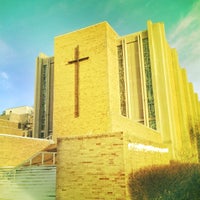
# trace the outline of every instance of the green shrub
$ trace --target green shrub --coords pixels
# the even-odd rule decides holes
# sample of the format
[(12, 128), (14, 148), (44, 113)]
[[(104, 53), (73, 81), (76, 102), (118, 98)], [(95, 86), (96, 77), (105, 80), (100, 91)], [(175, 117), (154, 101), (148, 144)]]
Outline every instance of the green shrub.
[(132, 200), (200, 200), (200, 164), (195, 164), (183, 163), (185, 164), (177, 163), (168, 165), (154, 166), (146, 168), (141, 169), (130, 175), (129, 182), (129, 187), (131, 195)]

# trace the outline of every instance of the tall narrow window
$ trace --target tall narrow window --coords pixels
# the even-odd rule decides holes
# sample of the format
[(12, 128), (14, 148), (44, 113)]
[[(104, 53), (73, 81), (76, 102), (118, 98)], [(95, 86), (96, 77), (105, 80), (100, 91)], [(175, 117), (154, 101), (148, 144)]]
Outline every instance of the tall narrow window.
[(117, 49), (118, 49), (118, 57), (119, 73), (119, 81), (120, 97), (120, 101), (121, 113), (123, 116), (127, 116), (127, 106), (126, 97), (125, 80), (125, 76), (123, 60), (123, 52), (122, 45), (119, 45)]
[(43, 65), (42, 67), (41, 76), (41, 84), (42, 82), (41, 89), (41, 105), (40, 110), (41, 108), (40, 112), (41, 110), (41, 120), (40, 118), (41, 124), (41, 131), (45, 131), (44, 128), (45, 130), (46, 116), (46, 104), (47, 88), (47, 65)]
[(149, 49), (148, 38), (144, 38), (146, 39), (143, 39), (143, 45), (144, 63), (145, 73), (146, 83), (147, 99), (148, 109), (148, 113), (149, 127), (156, 130), (156, 118), (155, 111), (154, 98), (152, 82), (152, 76), (151, 67), (150, 58)]

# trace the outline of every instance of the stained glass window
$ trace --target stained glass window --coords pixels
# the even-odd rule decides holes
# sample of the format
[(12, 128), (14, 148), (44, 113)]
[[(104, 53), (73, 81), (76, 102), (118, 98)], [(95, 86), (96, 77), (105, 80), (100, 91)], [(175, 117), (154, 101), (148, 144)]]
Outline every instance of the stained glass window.
[(127, 111), (126, 107), (127, 107), (126, 97), (125, 93), (126, 95), (125, 82), (125, 75), (123, 63), (123, 54), (122, 45), (121, 45), (119, 46), (118, 47), (118, 57), (119, 73), (119, 80), (120, 96), (120, 101), (121, 113), (123, 116), (127, 116)]
[(47, 89), (47, 65), (43, 65), (42, 69), (41, 78), (42, 85), (41, 90), (41, 109), (40, 107), (41, 111), (41, 129), (43, 132), (45, 128), (46, 118), (46, 97), (47, 93), (46, 95)]
[(143, 47), (144, 61), (145, 75), (146, 81), (145, 86), (146, 84), (147, 97), (148, 111), (149, 127), (153, 129), (156, 129), (156, 117), (155, 113), (154, 98), (152, 82), (152, 76), (151, 67), (150, 58), (149, 49), (148, 38), (144, 38), (146, 39), (143, 39)]

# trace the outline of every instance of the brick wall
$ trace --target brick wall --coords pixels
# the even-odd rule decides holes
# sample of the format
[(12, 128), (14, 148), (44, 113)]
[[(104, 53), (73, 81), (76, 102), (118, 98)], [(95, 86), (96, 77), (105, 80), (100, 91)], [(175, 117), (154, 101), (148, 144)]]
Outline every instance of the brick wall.
[(161, 144), (152, 142), (147, 140), (141, 140), (133, 136), (129, 133), (130, 134), (125, 134), (124, 144), (125, 146), (125, 158), (127, 165), (128, 163), (127, 173), (140, 169), (142, 167), (153, 165), (162, 164), (168, 164), (170, 159), (169, 154), (169, 150), (166, 145)]
[[(131, 133), (116, 132), (111, 134), (97, 135), (70, 137), (58, 139), (57, 176), (57, 200), (68, 199), (78, 200), (81, 199), (86, 199), (119, 200), (130, 199), (129, 195), (128, 178), (130, 173), (142, 167), (155, 164), (161, 164), (168, 163), (169, 161), (168, 153), (161, 153), (156, 150), (161, 149), (166, 149), (166, 147), (158, 143), (152, 142), (148, 140), (142, 140), (136, 137)], [(152, 146), (154, 150), (136, 149), (132, 144), (142, 144), (147, 147)]]
[[(153, 134), (154, 131), (150, 129), (146, 128), (146, 131), (149, 132), (149, 136), (144, 139), (139, 138), (141, 137), (137, 137), (134, 135), (139, 135), (136, 131), (136, 133), (132, 132), (128, 132), (124, 133), (124, 154), (125, 172), (126, 170), (125, 177), (127, 186), (126, 189), (126, 199), (131, 199), (129, 192), (129, 186), (128, 188), (130, 174), (142, 168), (149, 166), (156, 165), (169, 164), (170, 156), (170, 149), (165, 145), (161, 143), (153, 141), (153, 137), (155, 133)], [(149, 139), (151, 135), (152, 139)]]
[(47, 147), (50, 143), (50, 141), (46, 140), (37, 139), (21, 137), (17, 136), (12, 136), (4, 134), (0, 134), (0, 167), (7, 166), (16, 166), (20, 164), (38, 152), (42, 150)]
[(98, 199), (120, 200), (124, 199), (125, 195), (125, 173), (124, 169), (123, 146), (123, 133), (116, 133), (114, 134), (97, 135), (74, 137), (69, 137), (62, 139), (58, 139), (57, 176), (57, 200), (72, 200), (89, 199), (93, 200)]

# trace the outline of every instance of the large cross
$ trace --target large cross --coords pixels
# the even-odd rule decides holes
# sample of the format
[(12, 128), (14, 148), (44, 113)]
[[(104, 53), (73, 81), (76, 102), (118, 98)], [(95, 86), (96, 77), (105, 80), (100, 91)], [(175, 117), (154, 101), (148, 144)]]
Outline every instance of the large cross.
[(75, 49), (74, 60), (68, 61), (68, 64), (75, 64), (75, 70), (74, 75), (75, 85), (74, 100), (75, 98), (74, 102), (75, 100), (74, 107), (74, 115), (75, 117), (79, 117), (79, 62), (89, 59), (89, 57), (87, 57), (79, 58), (79, 44)]

